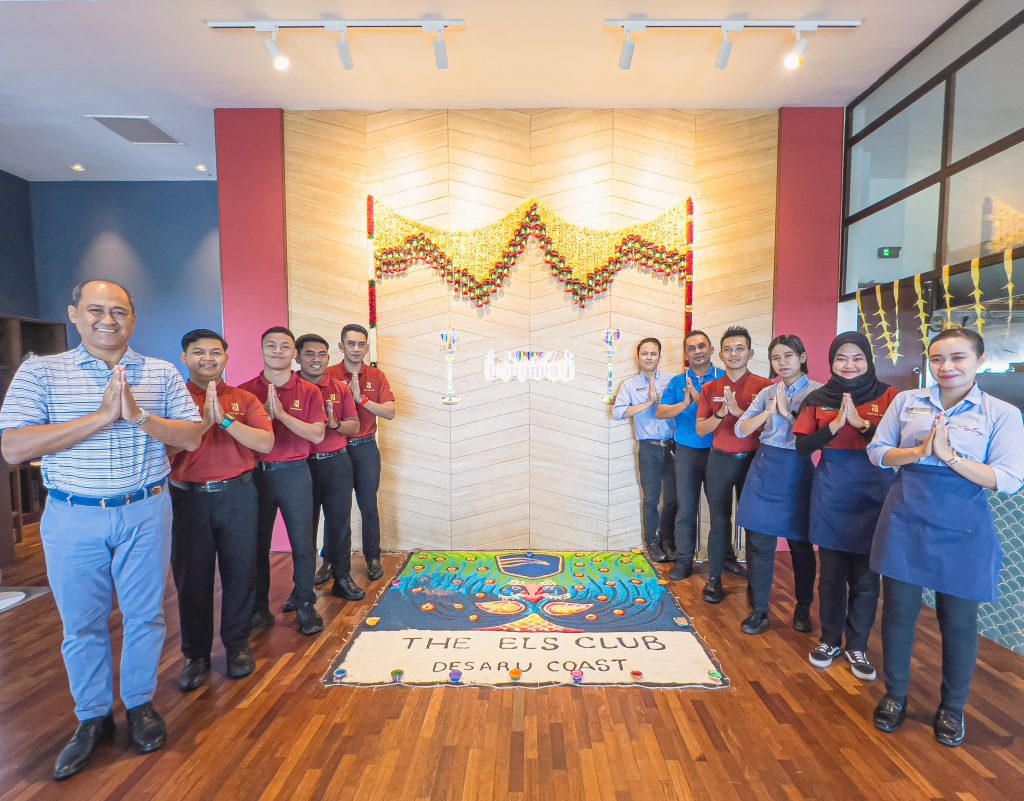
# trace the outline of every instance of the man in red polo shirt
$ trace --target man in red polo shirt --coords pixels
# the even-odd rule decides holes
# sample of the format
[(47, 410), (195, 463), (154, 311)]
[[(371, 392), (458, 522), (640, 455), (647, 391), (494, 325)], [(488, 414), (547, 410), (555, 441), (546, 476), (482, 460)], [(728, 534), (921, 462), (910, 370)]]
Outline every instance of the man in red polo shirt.
[(185, 662), (177, 683), (184, 693), (199, 688), (209, 677), (214, 628), (214, 593), (215, 567), (219, 567), (222, 590), (220, 635), (227, 654), (227, 675), (237, 679), (251, 674), (256, 664), (247, 643), (255, 593), (257, 496), (253, 480), (256, 452), (268, 453), (275, 443), (270, 420), (259, 400), (249, 392), (226, 385), (222, 376), (228, 360), (227, 342), (215, 331), (197, 328), (182, 337), (182, 360), (189, 372), (187, 388), (202, 415), (203, 435), (199, 450), (174, 455), (170, 479), (173, 514), (171, 564), (177, 592), (181, 630), (181, 647)]
[[(749, 332), (742, 326), (731, 326), (724, 332), (720, 344), (720, 355), (726, 370), (725, 376), (705, 385), (698, 400), (696, 431), (699, 436), (714, 435), (706, 469), (706, 492), (710, 514), (710, 529), (708, 545), (709, 576), (703, 592), (703, 598), (707, 603), (720, 604), (725, 595), (721, 579), (727, 547), (732, 531), (733, 498), (739, 496), (759, 441), (757, 437), (738, 438), (734, 431), (736, 422), (758, 393), (772, 382), (766, 378), (749, 373), (746, 366), (754, 353)], [(729, 571), (745, 577), (745, 572), (734, 567)]]
[(285, 523), (292, 553), (294, 586), (290, 597), (294, 599), (298, 628), (303, 635), (318, 634), (323, 628), (323, 622), (315, 607), (316, 596), (313, 583), (316, 555), (312, 525), (313, 517), (312, 479), (307, 461), (312, 445), (321, 443), (325, 435), (327, 417), (319, 390), (291, 370), (296, 353), (295, 339), (290, 330), (280, 325), (267, 330), (261, 337), (261, 351), (264, 363), (264, 372), (240, 386), (256, 396), (264, 405), (273, 424), (275, 447), (258, 461), (255, 476), (258, 498), (256, 597), (252, 622), (252, 631), (274, 625), (274, 617), (269, 610), (270, 570), (269, 557), (275, 520), (279, 509)]
[[(352, 466), (347, 447), (347, 437), (357, 432), (360, 425), (354, 400), (348, 386), (325, 374), (330, 360), (327, 340), (315, 334), (306, 334), (296, 341), (301, 377), (319, 388), (327, 416), (327, 430), (323, 442), (314, 446), (308, 461), (312, 477), (314, 514), (313, 529), (315, 539), (321, 508), (324, 514), (324, 564), (329, 566), (335, 579), (330, 594), (348, 600), (362, 600), (366, 594), (351, 578), (351, 538), (350, 519), (353, 485)], [(323, 572), (321, 568), (314, 580), (315, 585)]]
[(353, 466), (354, 489), (362, 520), (362, 547), (369, 579), (376, 580), (384, 576), (380, 560), (380, 526), (377, 498), (380, 483), (381, 465), (380, 453), (375, 438), (378, 417), (390, 420), (395, 417), (395, 397), (384, 373), (380, 370), (364, 363), (368, 350), (368, 332), (359, 324), (349, 324), (342, 329), (339, 346), (343, 356), (343, 363), (328, 368), (328, 374), (349, 386), (356, 404), (360, 426), (355, 436), (349, 439), (348, 447)]

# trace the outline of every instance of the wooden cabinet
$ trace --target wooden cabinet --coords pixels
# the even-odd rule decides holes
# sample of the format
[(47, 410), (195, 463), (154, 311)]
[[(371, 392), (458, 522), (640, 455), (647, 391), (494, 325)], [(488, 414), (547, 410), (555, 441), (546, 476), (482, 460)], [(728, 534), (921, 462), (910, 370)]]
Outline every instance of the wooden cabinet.
[[(14, 545), (20, 541), (23, 527), (38, 521), (45, 497), (38, 464), (8, 465), (0, 456), (0, 569), (14, 562)], [(67, 349), (67, 333), (65, 324), (16, 317), (0, 316), (0, 402), (2, 402), (11, 381), (20, 364), (30, 355), (45, 355), (62, 352)]]

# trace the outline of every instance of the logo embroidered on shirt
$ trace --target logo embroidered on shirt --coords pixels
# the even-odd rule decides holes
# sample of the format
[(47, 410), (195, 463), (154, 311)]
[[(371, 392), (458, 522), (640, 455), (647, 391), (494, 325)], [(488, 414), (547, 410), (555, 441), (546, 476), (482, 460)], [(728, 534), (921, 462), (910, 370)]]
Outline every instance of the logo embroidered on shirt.
[(241, 410), (240, 409), (238, 402), (234, 402), (232, 403), (231, 404), (231, 409), (233, 412), (237, 412)]
[(879, 414), (879, 405), (877, 404), (872, 404), (870, 408), (871, 413), (875, 414)]
[(301, 400), (297, 399), (293, 401), (292, 408), (298, 410), (302, 409), (301, 404)]
[(371, 381), (367, 381), (364, 388), (366, 390), (371, 390), (373, 389)]
[(337, 402), (337, 398), (336, 394), (332, 393), (329, 397), (329, 402), (333, 402), (331, 403)]

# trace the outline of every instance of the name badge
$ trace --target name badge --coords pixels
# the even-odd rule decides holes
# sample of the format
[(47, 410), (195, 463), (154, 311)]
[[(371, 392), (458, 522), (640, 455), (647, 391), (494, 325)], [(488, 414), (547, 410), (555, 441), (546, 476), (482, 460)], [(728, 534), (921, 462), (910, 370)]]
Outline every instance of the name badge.
[(713, 402), (722, 403), (726, 402), (724, 396), (714, 396), (713, 398)]
[(931, 409), (926, 407), (915, 407), (907, 410), (907, 414), (920, 415), (931, 415), (932, 413)]

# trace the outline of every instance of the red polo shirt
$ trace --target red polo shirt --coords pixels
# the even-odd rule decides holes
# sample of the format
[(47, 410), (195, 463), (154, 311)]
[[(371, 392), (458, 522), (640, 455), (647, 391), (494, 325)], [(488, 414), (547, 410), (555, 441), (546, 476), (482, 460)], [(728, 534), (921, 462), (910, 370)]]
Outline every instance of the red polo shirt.
[[(171, 479), (184, 482), (201, 483), (226, 480), (235, 478), (253, 469), (256, 462), (257, 454), (234, 439), (229, 432), (215, 425), (205, 432), (199, 448), (194, 452), (181, 451), (173, 458)], [(240, 423), (267, 431), (273, 430), (265, 408), (251, 392), (229, 386), (222, 381), (217, 384), (218, 397), (225, 413)], [(187, 388), (202, 415), (206, 399), (206, 389), (188, 381)]]
[[(805, 405), (801, 409), (793, 428), (794, 434), (807, 435), (825, 427), (835, 419), (839, 409), (827, 409), (822, 407)], [(890, 387), (879, 398), (855, 407), (859, 416), (877, 427), (898, 392), (894, 387)], [(864, 437), (861, 432), (846, 422), (824, 447), (829, 448), (847, 450), (866, 450), (869, 440)]]
[[(326, 408), (328, 401), (334, 405), (334, 416), (339, 421), (357, 419), (357, 410), (351, 391), (347, 385), (326, 374), (321, 377), (320, 384), (314, 384), (321, 392), (326, 416)], [(334, 452), (346, 447), (348, 441), (345, 435), (327, 427), (324, 440), (318, 445), (312, 445), (312, 452), (316, 454)]]
[[(731, 388), (736, 397), (740, 409), (745, 410), (761, 390), (772, 383), (768, 378), (752, 374), (748, 371), (738, 380), (734, 382), (727, 375), (705, 385), (702, 390), (698, 402), (697, 419), (707, 419), (725, 408), (724, 402), (715, 398), (722, 398), (725, 386)], [(728, 412), (714, 431), (712, 444), (714, 448), (731, 454), (748, 453), (756, 450), (759, 444), (759, 438), (755, 436), (740, 438), (735, 435), (735, 425), (738, 418)]]
[[(326, 422), (326, 414), (320, 393), (317, 387), (293, 373), (290, 379), (283, 385), (275, 389), (285, 411), (300, 420), (309, 423)], [(311, 453), (312, 443), (293, 433), (278, 420), (273, 420), (273, 429), (276, 444), (270, 453), (259, 455), (260, 461), (276, 462), (293, 461), (307, 458)], [(255, 395), (261, 403), (266, 403), (269, 383), (262, 373), (240, 386)]]
[[(362, 397), (374, 402), (383, 403), (394, 401), (395, 397), (384, 373), (380, 369), (364, 364), (360, 371), (360, 392)], [(377, 416), (365, 409), (361, 404), (357, 404), (357, 411), (361, 429), (351, 438), (354, 439), (369, 436), (375, 433), (377, 429)], [(339, 364), (328, 367), (326, 373), (330, 376), (347, 385), (351, 382), (352, 376), (345, 366), (344, 361)]]

